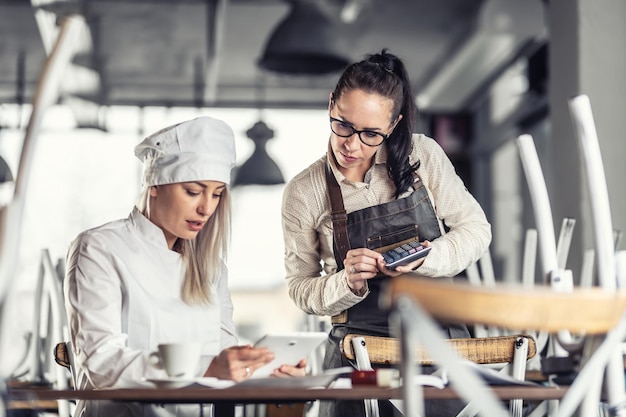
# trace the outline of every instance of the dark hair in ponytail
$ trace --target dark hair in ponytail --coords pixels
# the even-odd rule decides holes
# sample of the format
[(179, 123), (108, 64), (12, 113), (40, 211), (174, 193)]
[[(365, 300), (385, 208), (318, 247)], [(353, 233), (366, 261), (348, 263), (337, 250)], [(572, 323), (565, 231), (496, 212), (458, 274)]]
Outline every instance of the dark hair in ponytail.
[(396, 120), (400, 114), (404, 115), (385, 142), (388, 150), (387, 164), (389, 176), (396, 186), (396, 198), (407, 190), (414, 182), (413, 174), (419, 166), (419, 161), (412, 166), (409, 161), (409, 156), (412, 150), (412, 139), (413, 127), (417, 111), (409, 77), (403, 62), (395, 55), (384, 49), (379, 53), (367, 55), (364, 60), (354, 63), (347, 67), (341, 76), (333, 92), (333, 101), (337, 101), (346, 90), (360, 89), (370, 93), (378, 94), (392, 100), (394, 104), (390, 123)]

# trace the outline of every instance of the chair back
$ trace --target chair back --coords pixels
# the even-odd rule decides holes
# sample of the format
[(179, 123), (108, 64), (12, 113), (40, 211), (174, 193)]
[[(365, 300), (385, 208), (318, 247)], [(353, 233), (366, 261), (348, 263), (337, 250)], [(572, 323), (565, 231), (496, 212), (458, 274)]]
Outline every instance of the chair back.
[[(537, 354), (535, 341), (530, 335), (514, 335), (491, 337), (446, 339), (445, 341), (464, 359), (479, 364), (503, 364), (513, 362), (515, 355), (515, 348), (519, 337), (527, 338), (529, 346), (526, 359), (530, 359)], [(397, 365), (401, 364), (400, 351), (400, 340), (395, 338), (354, 334), (347, 334), (339, 345), (342, 352), (347, 359), (354, 361), (356, 357), (352, 342), (355, 337), (362, 337), (365, 341), (370, 360), (373, 365)], [(416, 345), (414, 349), (414, 358), (420, 365), (434, 365), (434, 359), (423, 345)]]

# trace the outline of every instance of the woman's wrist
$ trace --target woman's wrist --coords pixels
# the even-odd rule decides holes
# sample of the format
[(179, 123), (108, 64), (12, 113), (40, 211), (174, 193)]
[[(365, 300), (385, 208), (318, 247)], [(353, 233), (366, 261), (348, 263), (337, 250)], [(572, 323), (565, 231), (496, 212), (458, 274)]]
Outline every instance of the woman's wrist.
[(360, 297), (364, 296), (367, 292), (367, 286), (365, 285), (360, 288), (361, 289), (356, 289), (352, 287), (349, 286), (350, 289), (353, 294), (358, 296)]

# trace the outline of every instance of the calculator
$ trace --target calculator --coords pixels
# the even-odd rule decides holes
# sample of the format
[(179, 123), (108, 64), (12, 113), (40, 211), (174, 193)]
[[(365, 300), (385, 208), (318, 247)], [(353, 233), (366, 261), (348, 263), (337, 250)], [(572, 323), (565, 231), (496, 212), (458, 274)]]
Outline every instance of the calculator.
[(388, 268), (393, 270), (398, 266), (406, 264), (426, 256), (431, 249), (430, 245), (427, 247), (422, 245), (418, 240), (414, 240), (396, 247), (383, 253), (383, 256)]

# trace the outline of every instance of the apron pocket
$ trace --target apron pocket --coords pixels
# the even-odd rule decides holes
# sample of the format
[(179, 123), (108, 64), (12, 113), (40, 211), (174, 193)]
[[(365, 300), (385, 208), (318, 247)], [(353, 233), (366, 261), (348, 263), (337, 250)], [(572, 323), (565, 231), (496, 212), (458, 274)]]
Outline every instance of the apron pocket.
[(416, 239), (419, 240), (418, 229), (419, 225), (415, 224), (392, 232), (368, 237), (366, 242), (367, 248), (374, 250), (379, 253), (383, 253), (392, 248)]

